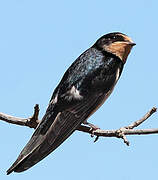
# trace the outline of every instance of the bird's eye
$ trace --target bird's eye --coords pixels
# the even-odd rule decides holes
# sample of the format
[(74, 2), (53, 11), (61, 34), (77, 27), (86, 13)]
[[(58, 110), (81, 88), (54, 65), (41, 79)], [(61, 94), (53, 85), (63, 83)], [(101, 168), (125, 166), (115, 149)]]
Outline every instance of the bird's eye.
[(116, 39), (118, 37), (114, 36), (113, 35), (112, 39)]

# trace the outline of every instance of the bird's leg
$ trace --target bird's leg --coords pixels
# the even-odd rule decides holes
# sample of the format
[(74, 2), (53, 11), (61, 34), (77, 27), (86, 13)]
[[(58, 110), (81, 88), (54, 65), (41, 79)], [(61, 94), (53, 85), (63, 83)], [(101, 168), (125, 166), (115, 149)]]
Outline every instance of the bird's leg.
[(87, 122), (87, 121), (86, 119), (83, 123), (84, 125), (88, 125), (90, 128), (92, 138), (94, 136), (94, 132), (98, 129), (100, 129), (98, 126), (94, 125), (91, 123)]
[(87, 122), (87, 121), (86, 119), (83, 123), (84, 125), (88, 125), (91, 129), (95, 130), (100, 129), (99, 127), (91, 123)]

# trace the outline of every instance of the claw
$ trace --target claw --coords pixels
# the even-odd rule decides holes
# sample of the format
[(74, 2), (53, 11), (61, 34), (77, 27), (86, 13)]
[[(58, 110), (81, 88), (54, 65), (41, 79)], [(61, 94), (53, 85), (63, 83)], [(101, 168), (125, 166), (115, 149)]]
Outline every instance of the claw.
[(94, 144), (97, 140), (98, 142), (99, 136), (96, 136), (96, 139), (95, 137)]
[[(97, 129), (101, 129), (99, 127), (90, 123), (86, 121), (84, 121), (83, 124), (88, 125), (90, 127), (91, 137), (94, 137), (94, 134)], [(95, 142), (99, 139), (96, 137), (97, 138), (93, 141)]]

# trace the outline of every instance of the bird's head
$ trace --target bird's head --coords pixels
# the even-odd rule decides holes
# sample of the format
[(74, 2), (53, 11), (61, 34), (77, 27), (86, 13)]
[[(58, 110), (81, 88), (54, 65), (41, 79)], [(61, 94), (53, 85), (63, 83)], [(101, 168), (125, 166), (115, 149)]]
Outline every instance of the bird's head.
[(98, 38), (97, 42), (93, 45), (102, 50), (113, 54), (120, 58), (123, 63), (125, 63), (128, 56), (133, 46), (136, 45), (131, 39), (131, 38), (124, 34), (119, 32), (113, 32), (115, 33), (110, 33), (103, 36), (99, 39)]

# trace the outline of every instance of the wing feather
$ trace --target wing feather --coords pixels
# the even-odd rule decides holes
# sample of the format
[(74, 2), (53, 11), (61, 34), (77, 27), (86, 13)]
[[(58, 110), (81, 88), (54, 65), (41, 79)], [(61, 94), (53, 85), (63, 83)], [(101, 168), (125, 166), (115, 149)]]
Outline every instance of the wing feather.
[(73, 107), (71, 110), (60, 112), (57, 114), (53, 122), (48, 130), (46, 134), (40, 134), (41, 125), (39, 125), (32, 137), (20, 154), (18, 158), (13, 165), (9, 168), (7, 172), (8, 174), (12, 172), (13, 171), (17, 172), (21, 172), (29, 168), (34, 165), (45, 157), (53, 151), (65, 140), (70, 136), (83, 121), (89, 117), (92, 111), (101, 103), (104, 98), (104, 95), (100, 95), (102, 96), (98, 96), (90, 97)]

